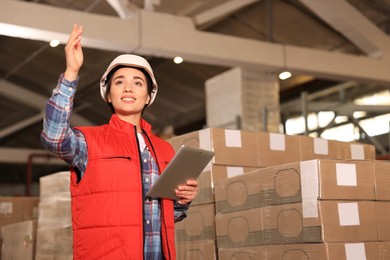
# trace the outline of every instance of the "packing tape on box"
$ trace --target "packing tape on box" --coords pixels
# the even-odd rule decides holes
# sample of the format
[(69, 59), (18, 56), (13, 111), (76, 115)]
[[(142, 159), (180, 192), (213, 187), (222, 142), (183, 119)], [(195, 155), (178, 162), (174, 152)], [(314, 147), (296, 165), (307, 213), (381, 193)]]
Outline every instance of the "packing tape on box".
[(317, 165), (318, 161), (316, 160), (310, 160), (308, 161), (304, 161), (300, 162), (301, 176), (301, 183), (302, 205), (302, 213), (304, 218), (318, 218), (318, 198), (319, 192), (318, 181), (319, 183), (318, 176), (318, 169)]
[(338, 203), (338, 208), (339, 222), (340, 226), (355, 226), (360, 225), (359, 210), (358, 203), (356, 202), (353, 202), (349, 203)]
[(211, 142), (211, 134), (210, 129), (204, 129), (199, 131), (199, 148), (207, 150), (212, 150), (211, 147), (212, 147)]
[(362, 145), (356, 144), (352, 144), (350, 145), (351, 153), (351, 159), (362, 160), (366, 159), (365, 158), (364, 150), (364, 146)]
[(337, 185), (342, 186), (357, 186), (356, 164), (348, 163), (336, 163), (336, 175)]
[[(199, 148), (206, 150), (212, 151), (211, 136), (211, 134), (210, 129), (202, 129), (204, 130), (200, 130), (198, 135), (199, 137)], [(212, 167), (213, 160), (211, 160), (206, 166), (203, 170), (203, 172), (208, 171), (210, 171)]]
[(317, 154), (324, 155), (328, 155), (329, 150), (328, 147), (328, 140), (321, 138), (314, 138), (314, 153)]

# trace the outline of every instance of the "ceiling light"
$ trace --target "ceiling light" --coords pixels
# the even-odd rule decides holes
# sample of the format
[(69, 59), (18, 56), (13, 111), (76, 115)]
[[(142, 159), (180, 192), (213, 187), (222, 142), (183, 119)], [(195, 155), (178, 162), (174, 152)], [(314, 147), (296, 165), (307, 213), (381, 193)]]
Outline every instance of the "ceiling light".
[(174, 58), (174, 62), (177, 64), (179, 64), (183, 62), (183, 58), (179, 56), (178, 56)]
[(57, 47), (60, 43), (60, 41), (55, 39), (51, 41), (50, 44), (51, 47)]
[(285, 80), (291, 77), (292, 75), (290, 72), (286, 71), (282, 72), (279, 74), (279, 79), (281, 80)]

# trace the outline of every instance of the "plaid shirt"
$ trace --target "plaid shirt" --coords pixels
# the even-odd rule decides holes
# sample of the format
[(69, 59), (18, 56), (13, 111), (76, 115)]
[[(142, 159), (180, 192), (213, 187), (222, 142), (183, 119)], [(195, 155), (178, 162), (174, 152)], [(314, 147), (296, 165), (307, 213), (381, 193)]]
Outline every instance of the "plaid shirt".
[[(42, 144), (45, 148), (53, 153), (78, 170), (82, 177), (87, 165), (88, 157), (86, 140), (80, 131), (70, 128), (70, 118), (73, 106), (73, 100), (76, 90), (78, 80), (70, 82), (63, 78), (63, 73), (59, 79), (57, 86), (53, 91), (51, 98), (47, 102), (41, 139)], [(158, 199), (146, 198), (144, 202), (145, 215), (144, 216), (145, 239), (144, 250), (145, 259), (163, 259), (162, 253), (160, 227), (161, 229), (160, 216), (160, 204)], [(141, 165), (143, 177), (143, 188), (146, 193), (159, 176), (157, 164), (148, 149), (144, 149), (141, 153), (142, 160)], [(175, 223), (185, 218), (188, 205), (181, 205), (175, 202), (174, 205)]]

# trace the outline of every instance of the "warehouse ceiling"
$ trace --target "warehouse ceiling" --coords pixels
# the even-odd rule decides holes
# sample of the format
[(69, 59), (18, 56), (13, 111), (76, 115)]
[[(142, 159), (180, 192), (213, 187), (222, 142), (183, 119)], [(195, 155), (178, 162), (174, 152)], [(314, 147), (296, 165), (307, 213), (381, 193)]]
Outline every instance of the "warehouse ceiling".
[[(313, 0), (93, 0), (35, 0), (30, 1), (0, 0), (0, 118), (0, 182), (11, 182), (23, 179), (28, 167), (34, 164), (34, 171), (37, 176), (65, 167), (53, 161), (46, 163), (39, 137), (42, 126), (43, 107), (65, 66), (64, 51), (65, 36), (72, 28), (73, 23), (83, 23), (85, 36), (84, 53), (85, 59), (75, 100), (73, 124), (95, 125), (105, 123), (110, 118), (109, 110), (99, 96), (98, 81), (108, 63), (116, 56), (126, 50), (144, 55), (154, 68), (159, 87), (158, 97), (153, 105), (144, 114), (145, 119), (152, 124), (157, 134), (182, 133), (200, 129), (206, 126), (205, 98), (205, 81), (235, 66), (254, 66), (275, 73), (289, 67), (293, 73), (293, 77), (285, 81), (280, 81), (280, 95), (282, 118), (301, 113), (300, 97), (304, 90), (324, 101), (340, 101), (340, 89), (344, 89), (342, 103), (379, 90), (389, 89), (390, 81), (388, 70), (389, 53), (390, 11), (390, 0), (349, 1), (333, 0), (323, 4)], [(139, 35), (129, 35), (132, 31), (123, 30), (136, 17), (140, 17), (143, 23), (130, 27), (145, 34), (143, 40), (133, 43)], [(54, 35), (59, 35), (61, 44), (54, 48), (49, 46), (48, 39)], [(184, 63), (176, 64), (171, 60), (176, 54), (184, 57)], [(344, 9), (349, 12), (344, 20), (333, 14)], [(259, 53), (247, 53), (252, 47), (263, 43)], [(211, 52), (205, 42), (196, 42), (198, 36), (210, 40)], [(371, 111), (373, 116), (387, 111), (383, 110)], [(316, 57), (312, 65), (308, 56)], [(89, 21), (103, 21), (99, 25)], [(336, 68), (339, 61), (340, 69)]]

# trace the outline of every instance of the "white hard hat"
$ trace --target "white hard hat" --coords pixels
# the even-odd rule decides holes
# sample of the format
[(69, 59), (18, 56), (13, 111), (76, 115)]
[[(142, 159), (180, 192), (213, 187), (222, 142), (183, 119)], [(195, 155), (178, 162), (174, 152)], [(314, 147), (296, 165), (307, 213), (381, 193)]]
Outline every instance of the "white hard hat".
[(148, 106), (152, 104), (156, 96), (158, 88), (157, 82), (156, 82), (153, 71), (150, 65), (146, 59), (140, 56), (131, 54), (122, 54), (117, 57), (110, 63), (105, 72), (101, 78), (100, 83), (100, 89), (101, 95), (104, 101), (107, 102), (106, 94), (107, 88), (107, 77), (110, 72), (116, 67), (121, 65), (144, 69), (149, 75), (152, 81), (153, 86), (152, 87), (151, 97)]

